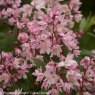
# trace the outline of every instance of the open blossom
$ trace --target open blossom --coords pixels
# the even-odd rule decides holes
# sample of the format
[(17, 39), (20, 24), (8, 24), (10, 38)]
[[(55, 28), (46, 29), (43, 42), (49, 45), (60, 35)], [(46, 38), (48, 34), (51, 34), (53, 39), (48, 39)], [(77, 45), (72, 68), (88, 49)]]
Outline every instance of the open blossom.
[(29, 44), (30, 42), (30, 47), (33, 49), (37, 49), (37, 48), (39, 45), (39, 40), (31, 39), (30, 38)]
[(78, 0), (70, 0), (70, 5), (69, 5), (72, 10), (76, 13), (78, 10), (81, 4), (82, 3)]
[[(25, 77), (25, 74), (29, 71), (26, 69), (30, 68), (28, 66), (28, 64), (23, 63), (26, 61), (24, 59), (20, 58), (16, 58), (14, 57), (9, 53), (2, 52), (1, 56), (3, 57), (3, 62), (1, 59), (0, 62), (1, 62), (0, 67), (0, 73), (1, 73), (0, 77), (0, 81), (3, 85), (4, 89), (5, 88), (11, 83), (9, 82), (17, 82), (17, 80), (23, 78), (24, 75)], [(16, 70), (15, 71), (15, 72), (12, 71)]]
[(74, 31), (70, 31), (68, 32), (59, 34), (63, 37), (62, 39), (65, 44), (68, 48), (68, 49), (72, 50), (73, 49), (79, 49), (78, 45), (77, 47), (78, 42), (76, 38), (76, 35), (72, 32)]
[(75, 14), (74, 19), (75, 17), (76, 22), (79, 22), (81, 20), (82, 16), (81, 14)]
[(10, 76), (6, 73), (2, 73), (4, 74), (0, 75), (0, 82), (4, 81), (6, 83), (10, 80)]
[(48, 42), (44, 43), (46, 42), (41, 42), (39, 46), (37, 47), (40, 48), (40, 54), (45, 54), (45, 53), (49, 54), (51, 51), (51, 44), (48, 40)]
[(67, 76), (66, 76), (68, 81), (70, 81), (73, 85), (78, 86), (80, 86), (80, 83), (77, 81), (81, 81), (81, 74), (76, 72), (72, 70), (71, 70), (67, 72)]
[(59, 95), (58, 91), (57, 90), (53, 88), (54, 89), (52, 89), (47, 93), (55, 95)]
[(18, 38), (19, 41), (23, 43), (27, 42), (28, 40), (28, 34), (26, 33), (19, 33)]
[(90, 64), (90, 58), (88, 57), (86, 57), (82, 59), (80, 63), (80, 65), (84, 67), (84, 68), (88, 68), (88, 67)]
[(84, 92), (83, 95), (93, 95), (88, 92)]
[(21, 2), (21, 0), (1, 0), (0, 3), (0, 5), (4, 5), (8, 4), (13, 6), (14, 8), (19, 6)]
[(95, 72), (90, 68), (89, 67), (85, 75), (85, 76), (89, 81), (93, 81), (94, 75), (95, 77)]
[(38, 76), (36, 80), (37, 81), (42, 81), (42, 80), (44, 76), (44, 74), (43, 74), (41, 69), (37, 70), (36, 69), (34, 74), (33, 72), (33, 75)]
[[(41, 78), (41, 82), (43, 82), (42, 84), (42, 88), (47, 89), (49, 89), (50, 87), (49, 93), (51, 93), (52, 89), (52, 88), (56, 88), (55, 91), (57, 91), (56, 94), (59, 93), (63, 88), (65, 92), (66, 90), (66, 93), (70, 94), (71, 93), (71, 89), (73, 89), (77, 88), (81, 90), (81, 83), (84, 83), (82, 84), (85, 89), (85, 91), (84, 91), (83, 92), (84, 95), (88, 94), (89, 95), (91, 94), (89, 92), (85, 92), (88, 91), (88, 89), (94, 89), (94, 86), (92, 85), (95, 85), (90, 83), (93, 81), (93, 80), (95, 76), (94, 73), (95, 72), (94, 69), (90, 69), (92, 68), (92, 65), (88, 65), (90, 66), (86, 69), (85, 67), (83, 68), (86, 72), (85, 73), (79, 69), (79, 65), (78, 64), (73, 58), (74, 58), (74, 55), (70, 54), (67, 54), (69, 55), (65, 58), (67, 59), (63, 58), (63, 60), (67, 60), (59, 63), (51, 62), (50, 62), (46, 65), (46, 69), (43, 73), (44, 76), (42, 80)], [(64, 75), (63, 77), (60, 75), (60, 71), (61, 69)], [(92, 60), (91, 62), (91, 59), (89, 59), (91, 63), (89, 64), (94, 64)], [(65, 80), (64, 82), (64, 77), (66, 77)], [(37, 78), (39, 77), (36, 74)], [(64, 69), (62, 68), (63, 66), (64, 68)], [(68, 65), (65, 64), (70, 64)], [(78, 91), (77, 93), (79, 93)], [(65, 63), (66, 62), (68, 63)]]
[(37, 22), (36, 21), (32, 22), (34, 21), (27, 23), (27, 26), (30, 32), (34, 34), (38, 34), (41, 30), (41, 28)]
[(0, 88), (0, 95), (3, 95), (4, 93), (2, 88)]
[(65, 67), (69, 69), (76, 69), (78, 65), (78, 63), (74, 60), (73, 59), (73, 55), (72, 54), (68, 54), (64, 61), (60, 61), (62, 62), (58, 63), (58, 67)]
[(51, 56), (55, 55), (59, 57), (60, 57), (60, 53), (62, 52), (61, 46), (59, 45), (54, 45), (52, 49), (52, 51)]
[(31, 5), (27, 4), (26, 5), (22, 5), (24, 6), (19, 10), (22, 12), (23, 12), (23, 18), (29, 16), (31, 16), (32, 12), (32, 8), (33, 9)]
[(35, 9), (39, 9), (38, 10), (45, 7), (45, 0), (32, 0), (31, 5), (35, 7), (37, 8)]

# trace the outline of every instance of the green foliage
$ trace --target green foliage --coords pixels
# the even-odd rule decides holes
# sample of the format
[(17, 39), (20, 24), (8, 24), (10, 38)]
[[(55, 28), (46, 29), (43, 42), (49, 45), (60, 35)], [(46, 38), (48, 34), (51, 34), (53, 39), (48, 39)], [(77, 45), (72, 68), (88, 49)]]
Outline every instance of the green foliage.
[(37, 58), (33, 58), (34, 63), (36, 64), (37, 68), (42, 68), (43, 72), (45, 69), (46, 63), (43, 61)]
[[(0, 53), (3, 49), (3, 51), (12, 51), (14, 48), (15, 47), (14, 44), (17, 39), (17, 31), (16, 27), (11, 27), (5, 23), (0, 23)], [(12, 31), (12, 33), (9, 33), (10, 28)]]
[(22, 4), (28, 4), (33, 0), (22, 0)]
[(95, 26), (95, 16), (90, 16), (92, 15), (88, 16), (88, 18), (83, 18), (81, 22), (80, 27), (81, 28), (83, 29), (84, 34), (80, 40), (79, 39), (80, 43), (80, 46), (81, 50), (90, 50), (95, 49), (95, 36), (94, 29), (95, 27), (92, 26)]

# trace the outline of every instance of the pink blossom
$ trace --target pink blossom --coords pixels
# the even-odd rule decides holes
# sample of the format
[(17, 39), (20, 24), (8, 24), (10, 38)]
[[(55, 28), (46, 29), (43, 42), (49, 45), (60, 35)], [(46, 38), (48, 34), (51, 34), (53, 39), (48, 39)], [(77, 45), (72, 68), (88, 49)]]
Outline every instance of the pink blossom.
[(61, 45), (54, 45), (52, 49), (51, 57), (54, 55), (58, 56), (59, 58), (60, 56), (61, 51), (62, 53)]
[(80, 63), (80, 65), (81, 65), (85, 68), (87, 68), (90, 64), (90, 58), (88, 57), (86, 57), (82, 59)]
[(69, 5), (71, 9), (75, 12), (77, 12), (79, 8), (79, 7), (81, 4), (82, 3), (78, 0), (70, 0), (70, 5)]
[(53, 88), (53, 90), (52, 88), (49, 92), (49, 94), (54, 95), (59, 95), (58, 91), (57, 90)]
[(21, 54), (21, 50), (17, 48), (15, 48), (15, 54), (20, 55)]
[(18, 38), (19, 41), (23, 43), (27, 42), (28, 41), (28, 37), (27, 33), (19, 33)]
[(37, 70), (34, 71), (36, 72), (32, 74), (38, 77), (37, 78), (36, 81), (42, 81), (42, 80), (44, 76), (44, 74), (43, 74), (41, 69)]
[(93, 95), (88, 92), (84, 92), (83, 95)]
[(0, 88), (0, 95), (3, 95), (4, 93), (2, 88)]
[(2, 73), (4, 74), (0, 75), (0, 82), (4, 81), (6, 83), (10, 80), (10, 76), (6, 73)]
[(75, 14), (74, 19), (75, 17), (76, 22), (78, 22), (82, 19), (82, 15), (80, 14)]
[(20, 10), (22, 13), (23, 11), (23, 18), (28, 17), (26, 16), (31, 16), (32, 12), (32, 8), (33, 9), (31, 5), (27, 4), (23, 5), (23, 6)]
[(51, 44), (48, 40), (45, 44), (45, 42), (41, 42), (39, 46), (37, 47), (40, 48), (40, 54), (45, 54), (45, 51), (48, 55), (51, 51)]
[(39, 45), (39, 41), (34, 39), (31, 39), (29, 42), (32, 49), (37, 49), (37, 48)]
[(78, 45), (77, 47), (78, 42), (76, 38), (76, 35), (72, 32), (74, 31), (69, 31), (65, 33), (63, 33), (59, 34), (63, 37), (62, 39), (65, 44), (68, 48), (70, 50), (75, 49), (79, 49)]
[(68, 71), (66, 76), (68, 80), (69, 81), (73, 84), (71, 85), (80, 86), (79, 81), (78, 83), (79, 79), (81, 82), (81, 74), (76, 72), (72, 70)]
[(76, 61), (74, 60), (73, 59), (73, 55), (72, 54), (68, 54), (66, 58), (65, 57), (65, 61), (60, 62), (59, 64), (58, 62), (58, 67), (63, 67), (63, 66), (69, 69), (76, 69), (78, 65)]
[(37, 1), (33, 0), (31, 3), (32, 6), (36, 7), (36, 9), (40, 10), (40, 9), (45, 7), (45, 1), (41, 0), (35, 0)]
[(64, 91), (68, 92), (69, 94), (70, 92), (70, 88), (71, 90), (72, 86), (70, 83), (65, 82), (63, 86)]
[(34, 34), (38, 34), (39, 33), (41, 29), (37, 22), (36, 21), (32, 22), (34, 21), (27, 23), (27, 27), (28, 27), (30, 32)]

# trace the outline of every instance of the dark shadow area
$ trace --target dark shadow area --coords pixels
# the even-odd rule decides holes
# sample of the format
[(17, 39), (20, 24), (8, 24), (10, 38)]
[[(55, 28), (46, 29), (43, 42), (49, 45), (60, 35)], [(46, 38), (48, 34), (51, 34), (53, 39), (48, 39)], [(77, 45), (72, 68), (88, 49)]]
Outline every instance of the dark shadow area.
[(95, 15), (95, 0), (80, 0), (82, 3), (82, 5), (80, 9), (81, 10), (83, 15), (86, 17), (91, 13), (91, 14)]

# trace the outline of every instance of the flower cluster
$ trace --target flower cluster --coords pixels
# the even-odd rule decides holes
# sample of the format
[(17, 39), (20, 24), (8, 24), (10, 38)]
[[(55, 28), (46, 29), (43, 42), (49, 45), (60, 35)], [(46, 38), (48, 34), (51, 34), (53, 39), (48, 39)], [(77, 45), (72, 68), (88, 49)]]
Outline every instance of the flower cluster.
[[(42, 67), (35, 69), (35, 72), (32, 74), (37, 77), (36, 82), (41, 84), (41, 88), (46, 90), (48, 95), (48, 93), (52, 95), (59, 95), (60, 92), (64, 93), (64, 95), (71, 95), (72, 92), (75, 91), (77, 95), (94, 95), (95, 93), (95, 73), (95, 60), (92, 58), (91, 60), (89, 57), (85, 57), (80, 63), (74, 60), (74, 58), (81, 54), (79, 49), (77, 37), (81, 36), (80, 32), (78, 36), (76, 34), (73, 30), (75, 23), (79, 23), (81, 19), (82, 16), (80, 11), (78, 11), (81, 4), (82, 3), (78, 0), (69, 0), (65, 1), (61, 0), (32, 0), (30, 4), (22, 4), (21, 0), (1, 0), (0, 3), (0, 20), (6, 22), (10, 25), (17, 28), (18, 33), (17, 40), (17, 45), (14, 50), (14, 53), (10, 52), (6, 52), (2, 51), (0, 55), (0, 81), (3, 85), (2, 89), (3, 88), (6, 88), (11, 86), (15, 83), (20, 79), (25, 78), (26, 80), (27, 76), (27, 73), (30, 73), (29, 69), (34, 67), (36, 65), (33, 59), (34, 58), (40, 59), (46, 63), (45, 58), (46, 54), (48, 57), (48, 62), (45, 67), (45, 68), (44, 72)], [(54, 61), (54, 57), (56, 58), (57, 56), (58, 61)], [(65, 55), (63, 54), (66, 49), (67, 53)], [(3, 92), (3, 90), (0, 91)], [(64, 56), (67, 55), (66, 57)]]
[(71, 95), (71, 94), (73, 91), (73, 89), (76, 93), (76, 95), (94, 95), (95, 93), (95, 59), (90, 59), (89, 57), (85, 57), (80, 63), (78, 63), (73, 59), (73, 55), (71, 54), (69, 54), (64, 60), (58, 63), (54, 62), (55, 61), (49, 62), (46, 66), (45, 65), (46, 69), (43, 73), (41, 68), (37, 70), (36, 69), (34, 73), (32, 74), (36, 76), (37, 76), (36, 82), (40, 83), (40, 82), (44, 81), (43, 82), (41, 86), (41, 88), (43, 88), (48, 92), (46, 93), (51, 93), (51, 95), (59, 95), (59, 91), (60, 92), (64, 91), (64, 95)]
[(7, 52), (2, 52), (2, 54), (0, 56), (0, 82), (4, 83), (3, 84), (3, 88), (6, 88), (7, 86), (11, 86), (13, 82), (14, 83), (18, 81), (16, 80), (23, 78), (27, 78), (27, 75), (26, 75), (28, 72), (29, 67), (30, 67), (26, 60), (23, 58), (21, 58), (13, 57), (11, 53), (9, 52), (5, 53)]

